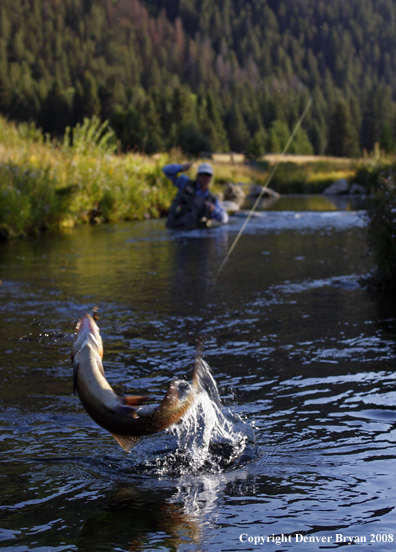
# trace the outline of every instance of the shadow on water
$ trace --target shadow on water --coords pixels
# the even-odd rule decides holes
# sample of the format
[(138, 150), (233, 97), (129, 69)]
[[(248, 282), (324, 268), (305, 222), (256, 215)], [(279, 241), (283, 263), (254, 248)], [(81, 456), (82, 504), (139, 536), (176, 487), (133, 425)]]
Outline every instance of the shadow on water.
[(172, 492), (164, 492), (158, 495), (150, 489), (142, 490), (139, 487), (125, 484), (112, 493), (103, 509), (95, 513), (85, 521), (77, 540), (77, 549), (81, 551), (100, 550), (113, 550), (119, 547), (124, 550), (137, 550), (145, 547), (151, 535), (158, 535), (152, 543), (153, 547), (177, 550), (182, 541), (198, 544), (200, 540), (200, 526), (193, 518), (186, 514), (182, 505), (170, 503)]
[[(291, 202), (286, 210), (257, 212), (219, 278), (215, 276), (246, 215), (234, 216), (228, 226), (207, 231), (169, 233), (160, 221), (77, 229), (63, 235), (2, 244), (0, 262), (1, 273), (0, 330), (2, 361), (0, 368), (0, 538), (2, 549), (12, 552), (88, 550), (175, 550), (183, 552), (241, 551), (255, 549), (253, 537), (287, 536), (291, 539), (278, 544), (267, 540), (266, 549), (298, 552), (341, 547), (338, 535), (364, 538), (368, 547), (386, 552), (394, 549), (396, 462), (395, 317), (393, 305), (370, 295), (358, 282), (371, 268), (371, 259), (366, 254), (364, 212), (294, 208)], [(205, 358), (209, 367), (206, 391), (180, 426), (147, 439), (126, 456), (113, 439), (89, 418), (73, 394), (69, 355), (73, 329), (79, 317), (98, 305), (105, 351), (104, 364), (107, 378), (118, 394), (149, 394), (158, 403), (171, 378), (183, 378), (194, 357), (197, 336), (206, 335)], [(324, 539), (307, 545), (303, 536)]]

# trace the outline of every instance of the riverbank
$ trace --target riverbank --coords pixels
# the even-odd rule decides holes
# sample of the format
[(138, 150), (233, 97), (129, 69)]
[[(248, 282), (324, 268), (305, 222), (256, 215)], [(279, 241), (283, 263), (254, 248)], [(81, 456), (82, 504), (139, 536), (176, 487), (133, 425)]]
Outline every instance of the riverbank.
[(375, 263), (375, 267), (367, 282), (372, 289), (378, 290), (390, 297), (389, 292), (395, 297), (396, 287), (396, 259), (395, 255), (396, 247), (396, 165), (380, 176), (375, 196), (368, 210), (369, 222), (367, 235), (369, 247), (373, 253)]
[(73, 146), (70, 145), (70, 132), (61, 143), (51, 142), (32, 126), (26, 125), (13, 126), (0, 117), (0, 226), (2, 238), (22, 236), (43, 231), (52, 231), (88, 222), (97, 223), (161, 216), (167, 209), (173, 193), (172, 185), (162, 175), (161, 166), (168, 161), (168, 155), (152, 158), (136, 154), (116, 155), (116, 145), (111, 129), (95, 120), (88, 121), (73, 132)]
[[(164, 177), (160, 167), (170, 162), (184, 162), (181, 153), (176, 151), (151, 157), (133, 153), (122, 155), (117, 153), (117, 144), (110, 128), (94, 119), (66, 133), (64, 140), (60, 142), (52, 142), (33, 126), (28, 124), (12, 125), (0, 117), (0, 235), (3, 240), (46, 231), (58, 231), (63, 228), (85, 223), (117, 222), (123, 220), (136, 220), (165, 216), (175, 192), (173, 185)], [(380, 159), (340, 160), (329, 158), (305, 158), (285, 155), (271, 182), (271, 187), (280, 193), (322, 193), (326, 186), (341, 178), (361, 183), (369, 187), (373, 187), (386, 161)], [(227, 182), (266, 185), (276, 157), (265, 157), (256, 163), (247, 163), (224, 158), (220, 160), (212, 159), (216, 176), (214, 192), (221, 195)], [(194, 167), (190, 174), (194, 177)]]

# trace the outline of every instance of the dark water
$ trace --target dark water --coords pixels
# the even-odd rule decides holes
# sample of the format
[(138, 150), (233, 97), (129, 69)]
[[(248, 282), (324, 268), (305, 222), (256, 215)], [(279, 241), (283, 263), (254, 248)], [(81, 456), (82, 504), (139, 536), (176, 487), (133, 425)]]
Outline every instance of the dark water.
[[(0, 371), (0, 549), (12, 551), (108, 551), (149, 550), (174, 551), (313, 550), (337, 548), (355, 540), (354, 550), (394, 550), (396, 537), (395, 493), (396, 473), (395, 309), (391, 302), (374, 298), (359, 285), (359, 278), (371, 269), (371, 259), (366, 254), (364, 214), (325, 206), (297, 199), (253, 217), (240, 242), (217, 279), (217, 271), (244, 220), (234, 216), (228, 226), (207, 231), (168, 233), (162, 220), (76, 229), (62, 235), (1, 244), (0, 329), (1, 356)], [(204, 394), (186, 420), (174, 430), (146, 439), (127, 456), (110, 436), (91, 421), (73, 394), (69, 351), (76, 320), (97, 305), (105, 350), (104, 365), (108, 379), (119, 394), (148, 392), (159, 401), (172, 377), (189, 377), (198, 335), (206, 338), (205, 358), (217, 383), (222, 406), (216, 402), (216, 388), (211, 388), (211, 398)]]

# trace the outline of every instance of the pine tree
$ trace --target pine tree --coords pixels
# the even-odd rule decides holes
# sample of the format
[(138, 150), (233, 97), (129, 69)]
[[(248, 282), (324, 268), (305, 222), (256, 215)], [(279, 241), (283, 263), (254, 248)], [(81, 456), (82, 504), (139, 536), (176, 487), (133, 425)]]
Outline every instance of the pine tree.
[(352, 123), (350, 113), (347, 104), (343, 101), (339, 101), (331, 118), (329, 132), (328, 154), (337, 157), (357, 157), (360, 155), (358, 135), (356, 129)]
[(381, 84), (372, 86), (367, 93), (367, 97), (363, 107), (363, 118), (361, 128), (361, 141), (362, 147), (368, 151), (372, 151), (375, 144), (381, 140), (381, 133), (384, 127), (393, 119), (395, 111), (394, 103), (392, 102), (390, 89)]
[(269, 130), (268, 140), (267, 147), (269, 152), (277, 153), (281, 153), (286, 145), (290, 136), (290, 132), (287, 124), (283, 121), (275, 120), (272, 124)]
[(208, 91), (205, 99), (202, 103), (202, 108), (200, 116), (200, 124), (203, 131), (209, 141), (209, 151), (228, 151), (229, 147), (227, 135), (226, 131), (224, 127), (219, 107), (212, 92)]
[[(20, 120), (27, 117), (38, 121), (48, 109), (49, 92), (57, 80), (64, 99), (70, 104), (70, 91), (74, 91), (73, 114), (68, 122), (70, 126), (87, 116), (97, 115), (104, 119), (122, 113), (129, 117), (128, 108), (143, 109), (145, 98), (156, 90), (155, 106), (160, 118), (161, 136), (165, 141), (165, 148), (175, 145), (187, 128), (195, 137), (200, 133), (208, 138), (212, 150), (234, 149), (243, 151), (262, 125), (268, 130), (275, 121), (282, 121), (292, 127), (301, 112), (301, 99), (312, 94), (315, 98), (315, 106), (305, 124), (310, 142), (317, 153), (323, 153), (330, 140), (329, 125), (341, 97), (348, 104), (350, 134), (359, 133), (360, 146), (370, 151), (376, 142), (390, 144), (387, 124), (392, 124), (396, 111), (396, 58), (393, 54), (394, 37), (396, 32), (396, 4), (390, 0), (332, 0), (302, 0), (294, 2), (267, 0), (179, 0), (172, 2), (156, 0), (0, 0), (0, 108), (8, 117)], [(356, 136), (350, 136), (350, 146), (343, 148), (356, 150)], [(144, 99), (138, 108), (136, 98), (144, 93)], [(143, 114), (137, 113), (135, 121), (141, 125)], [(135, 137), (142, 148), (140, 129)]]
[(229, 114), (227, 124), (226, 126), (231, 149), (232, 151), (237, 152), (243, 152), (246, 150), (250, 136), (248, 129), (238, 105), (234, 105)]
[(164, 142), (162, 134), (162, 130), (158, 113), (154, 102), (152, 98), (148, 96), (142, 107), (142, 114), (144, 115), (145, 123), (145, 131), (142, 144), (142, 151), (150, 154), (158, 151), (162, 151), (164, 147)]
[(391, 153), (395, 153), (395, 148), (396, 144), (395, 140), (395, 136), (390, 123), (385, 123), (382, 128), (379, 135), (379, 141), (380, 149), (386, 153), (390, 154)]
[(71, 109), (62, 91), (61, 85), (57, 80), (53, 84), (41, 106), (41, 109), (38, 118), (39, 125), (45, 133), (50, 133), (51, 135), (62, 136), (69, 123), (71, 115)]
[(15, 88), (11, 91), (8, 109), (8, 115), (14, 120), (19, 122), (28, 121), (37, 121), (40, 108), (40, 104), (38, 96), (35, 93), (33, 89), (29, 89), (23, 85), (18, 88)]
[(314, 151), (306, 130), (301, 127), (297, 132), (295, 136), (293, 141), (290, 146), (289, 152), (293, 154), (304, 155), (313, 155)]
[(118, 107), (113, 113), (110, 121), (111, 127), (115, 132), (121, 143), (122, 150), (126, 152), (131, 151), (142, 151), (142, 147), (144, 135), (144, 124), (142, 115), (138, 110), (130, 106), (126, 111)]
[(196, 156), (201, 153), (210, 151), (210, 142), (207, 136), (193, 123), (190, 123), (186, 125), (181, 125), (178, 127), (177, 142), (177, 146), (181, 148), (187, 154)]
[(4, 66), (0, 65), (0, 112), (4, 114), (8, 114), (9, 110), (11, 98), (11, 89), (9, 85), (9, 80), (5, 70)]
[(82, 80), (77, 82), (76, 90), (74, 95), (73, 108), (74, 118), (75, 122), (81, 122), (86, 117), (90, 118), (100, 115), (101, 108), (98, 87), (95, 79), (91, 72), (86, 71), (83, 76)]
[(266, 146), (268, 138), (267, 134), (263, 128), (261, 127), (253, 136), (248, 143), (246, 150), (246, 156), (250, 159), (254, 160), (259, 158), (266, 153)]

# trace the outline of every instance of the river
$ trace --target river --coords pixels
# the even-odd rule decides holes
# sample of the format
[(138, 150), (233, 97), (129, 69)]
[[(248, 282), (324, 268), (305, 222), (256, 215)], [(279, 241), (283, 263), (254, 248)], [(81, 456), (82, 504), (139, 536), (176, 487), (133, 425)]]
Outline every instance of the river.
[[(358, 550), (394, 550), (396, 537), (395, 499), (396, 471), (395, 311), (393, 302), (373, 296), (359, 283), (373, 265), (366, 246), (364, 212), (334, 205), (322, 198), (286, 198), (253, 216), (221, 273), (217, 273), (245, 218), (232, 215), (229, 226), (186, 232), (169, 232), (161, 220), (77, 228), (62, 233), (0, 244), (0, 338), (2, 357), (0, 368), (0, 490), (0, 549), (10, 551), (113, 551), (241, 552), (246, 550), (293, 551), (330, 549), (354, 543)], [(104, 365), (108, 379), (119, 394), (148, 394), (159, 402), (172, 378), (190, 378), (197, 338), (205, 339), (205, 360), (217, 385), (204, 393), (186, 419), (174, 429), (145, 439), (128, 454), (87, 415), (73, 391), (70, 349), (77, 320), (97, 305), (104, 346)]]

